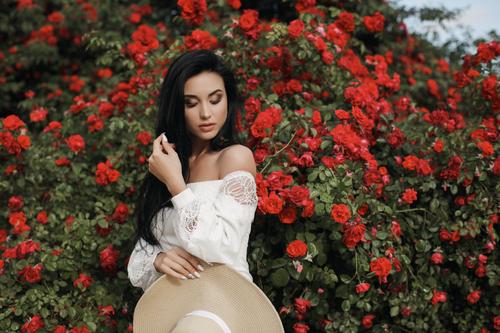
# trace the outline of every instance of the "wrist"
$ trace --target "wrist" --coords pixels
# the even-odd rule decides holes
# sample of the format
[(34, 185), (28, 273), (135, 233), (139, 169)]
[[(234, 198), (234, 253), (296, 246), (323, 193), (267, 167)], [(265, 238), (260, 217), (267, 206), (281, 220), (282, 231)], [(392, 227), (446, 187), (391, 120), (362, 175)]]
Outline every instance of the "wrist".
[(184, 191), (187, 187), (187, 186), (183, 180), (182, 181), (169, 187), (168, 188), (169, 192), (171, 193), (172, 197)]

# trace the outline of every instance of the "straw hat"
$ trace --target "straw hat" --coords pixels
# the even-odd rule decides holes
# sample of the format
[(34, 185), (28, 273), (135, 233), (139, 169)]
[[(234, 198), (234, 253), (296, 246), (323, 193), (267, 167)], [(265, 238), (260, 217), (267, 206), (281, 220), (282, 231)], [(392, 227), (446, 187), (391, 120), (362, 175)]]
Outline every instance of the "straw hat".
[(226, 265), (215, 263), (210, 266), (202, 261), (204, 270), (200, 278), (183, 280), (165, 274), (154, 282), (146, 291), (139, 300), (134, 310), (133, 329), (134, 333), (193, 333), (197, 332), (210, 333), (280, 333), (284, 332), (280, 317), (273, 305), (261, 289), (238, 272)]

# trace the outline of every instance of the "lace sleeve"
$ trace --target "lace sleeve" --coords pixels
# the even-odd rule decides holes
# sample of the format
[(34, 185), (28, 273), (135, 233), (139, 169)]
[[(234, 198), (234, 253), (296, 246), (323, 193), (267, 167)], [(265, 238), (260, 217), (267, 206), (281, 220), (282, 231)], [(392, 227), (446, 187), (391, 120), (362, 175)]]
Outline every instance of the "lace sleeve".
[[(129, 259), (127, 269), (129, 280), (133, 286), (142, 288), (145, 291), (156, 280), (164, 274), (159, 272), (157, 272), (153, 264), (158, 254), (159, 253), (166, 250), (163, 246), (154, 246), (148, 243), (143, 239), (141, 238), (135, 245), (134, 249)], [(155, 227), (153, 231), (159, 240), (159, 230)]]
[(258, 199), (256, 193), (256, 184), (253, 176), (249, 171), (237, 170), (226, 175), (222, 180), (222, 184), (215, 200), (208, 202), (199, 199), (189, 187), (172, 198), (172, 202), (179, 215), (179, 223), (174, 223), (174, 230), (186, 250), (192, 254), (208, 262), (232, 263), (239, 253), (243, 242), (247, 239), (257, 206)]

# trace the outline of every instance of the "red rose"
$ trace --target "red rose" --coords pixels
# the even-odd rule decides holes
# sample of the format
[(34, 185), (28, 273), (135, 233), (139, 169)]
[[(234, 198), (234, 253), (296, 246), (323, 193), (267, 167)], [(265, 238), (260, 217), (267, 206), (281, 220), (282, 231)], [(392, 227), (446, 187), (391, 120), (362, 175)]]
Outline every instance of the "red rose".
[(53, 333), (67, 333), (67, 330), (65, 326), (63, 325), (59, 325), (54, 329)]
[(303, 206), (305, 201), (305, 200), (309, 199), (309, 189), (305, 187), (301, 186), (293, 186), (290, 190), (288, 197), (292, 202), (298, 206)]
[(110, 244), (104, 249), (100, 252), (100, 264), (104, 271), (108, 273), (114, 273), (116, 270), (116, 262), (118, 258), (119, 254), (119, 251), (114, 249), (112, 244)]
[(304, 24), (302, 20), (298, 19), (291, 21), (288, 27), (288, 34), (291, 36), (289, 37), (295, 38), (299, 37), (304, 29)]
[(146, 131), (142, 131), (136, 134), (136, 140), (140, 143), (145, 146), (149, 144), (151, 142), (152, 136), (150, 132)]
[(41, 122), (45, 120), (47, 116), (48, 112), (45, 108), (41, 107), (36, 107), (30, 114), (30, 120), (33, 122)]
[(8, 208), (13, 211), (19, 210), (23, 205), (24, 204), (24, 200), (22, 196), (11, 196), (8, 201)]
[(120, 202), (115, 208), (114, 212), (112, 216), (112, 220), (116, 221), (121, 224), (123, 224), (125, 222), (129, 215), (129, 210), (128, 206), (124, 203), (122, 203)]
[(396, 221), (392, 220), (394, 221), (391, 221), (391, 230), (392, 234), (396, 237), (401, 237), (402, 232), (401, 229), (400, 224)]
[(18, 116), (14, 115), (9, 115), (3, 119), (3, 127), (8, 130), (12, 131), (22, 127), (23, 127), (27, 126), (25, 124)]
[(370, 288), (371, 285), (370, 284), (365, 282), (366, 283), (360, 283), (355, 287), (356, 291), (356, 293), (360, 294), (363, 293), (367, 292)]
[(26, 333), (35, 333), (40, 329), (44, 327), (44, 322), (41, 316), (40, 315), (36, 315), (32, 317), (31, 317), (29, 321), (23, 324), (21, 328), (21, 332)]
[(291, 93), (298, 93), (302, 91), (302, 86), (299, 80), (293, 79), (292, 79), (288, 81), (286, 86), (288, 91)]
[(387, 138), (387, 142), (394, 148), (396, 148), (403, 144), (405, 140), (405, 136), (403, 131), (402, 131), (397, 127), (396, 126), (392, 132), (391, 132)]
[(262, 206), (265, 212), (271, 214), (279, 214), (283, 208), (284, 204), (283, 200), (273, 191), (272, 191), (270, 195), (268, 197), (264, 197), (262, 201)]
[(400, 312), (403, 317), (409, 317), (411, 315), (412, 311), (410, 307), (403, 307)]
[(297, 210), (295, 207), (287, 206), (289, 207), (285, 207), (278, 215), (279, 218), (281, 223), (286, 224), (291, 224), (295, 222), (296, 220)]
[(339, 109), (335, 111), (335, 116), (340, 120), (348, 120), (350, 119), (350, 115), (347, 111), (340, 109)]
[(328, 51), (323, 51), (322, 54), (322, 61), (327, 65), (331, 65), (333, 63), (334, 59), (334, 54), (332, 52)]
[(189, 23), (196, 25), (201, 25), (203, 22), (207, 12), (208, 8), (205, 0), (179, 0), (176, 4), (182, 8), (181, 17)]
[(110, 183), (116, 182), (120, 176), (120, 175), (119, 171), (112, 169), (112, 165), (110, 161), (106, 159), (106, 162), (102, 162), (98, 163), (97, 168), (95, 173), (96, 181), (99, 185), (103, 185), (104, 186)]
[(491, 143), (487, 141), (479, 141), (481, 142), (477, 142), (476, 145), (482, 152), (483, 157), (491, 156), (494, 152), (494, 149)]
[(408, 188), (407, 190), (406, 188), (402, 196), (402, 200), (407, 203), (410, 204), (417, 200), (417, 192), (412, 188)]
[(248, 97), (245, 101), (244, 107), (247, 113), (247, 120), (252, 120), (254, 119), (254, 115), (258, 113), (261, 109), (261, 103), (259, 99), (252, 96)]
[(24, 280), (30, 283), (36, 283), (40, 281), (41, 279), (41, 271), (44, 267), (40, 264), (38, 264), (34, 266), (25, 266), (22, 270), (17, 273), (22, 276)]
[(392, 267), (391, 263), (387, 258), (383, 257), (382, 258), (378, 258), (370, 262), (370, 270), (379, 278), (379, 282), (382, 283), (386, 283), (387, 281), (387, 276), (388, 276), (390, 272)]
[(467, 301), (472, 304), (473, 304), (477, 303), (480, 299), (481, 295), (481, 291), (480, 290), (476, 290), (472, 292), (467, 296)]
[(360, 223), (361, 224), (350, 225), (344, 224), (344, 229), (343, 242), (346, 247), (350, 248), (354, 248), (359, 242), (364, 241), (365, 241), (365, 239), (364, 235), (366, 231), (366, 227), (365, 225)]
[(438, 265), (443, 263), (444, 257), (441, 253), (437, 252), (436, 252), (432, 254), (431, 258), (431, 262), (434, 264)]
[(433, 147), (434, 151), (438, 153), (442, 152), (444, 147), (443, 141), (439, 139), (438, 139), (434, 142)]
[(311, 306), (311, 302), (309, 300), (302, 298), (295, 298), (295, 301), (294, 306), (296, 311), (300, 314), (305, 314)]
[(364, 328), (368, 329), (372, 327), (373, 325), (373, 320), (375, 317), (375, 315), (371, 314), (363, 316), (361, 322)]
[(295, 323), (293, 326), (294, 333), (306, 333), (310, 330), (309, 326), (303, 323)]
[(438, 303), (439, 302), (443, 302), (443, 303), (447, 301), (447, 296), (446, 292), (435, 290), (433, 290), (433, 296), (431, 302), (434, 305)]
[(157, 31), (147, 25), (141, 24), (132, 34), (132, 38), (133, 42), (128, 45), (128, 49), (131, 54), (140, 54), (145, 53), (158, 48), (159, 44), (157, 37)]
[(294, 258), (301, 257), (306, 255), (308, 250), (307, 246), (303, 241), (299, 240), (294, 240), (287, 245), (286, 251), (290, 258)]
[(497, 80), (496, 76), (492, 74), (482, 81), (482, 96), (486, 99), (490, 100), (494, 100), (496, 98), (497, 94)]
[(355, 21), (354, 16), (352, 13), (343, 11), (345, 12), (340, 13), (335, 22), (336, 25), (341, 29), (347, 32), (353, 32), (355, 27)]
[(48, 220), (47, 212), (46, 211), (42, 211), (37, 214), (36, 219), (39, 223), (43, 224), (47, 224)]
[(256, 25), (258, 20), (259, 14), (256, 10), (249, 9), (245, 9), (239, 19), (239, 25), (241, 29), (246, 31), (250, 30)]
[(107, 306), (98, 306), (98, 315), (103, 316), (112, 316), (115, 314), (115, 310), (114, 310), (113, 306), (109, 305)]
[(74, 280), (73, 285), (76, 289), (80, 284), (83, 288), (87, 288), (92, 284), (93, 280), (91, 277), (86, 275), (82, 273), (80, 273), (78, 278), (75, 280)]
[(350, 210), (348, 206), (344, 204), (333, 204), (332, 208), (330, 213), (333, 220), (339, 223), (345, 223), (351, 218), (351, 214)]
[(217, 38), (209, 33), (211, 32), (198, 29), (192, 31), (191, 36), (184, 36), (184, 44), (188, 50), (211, 49), (217, 47)]
[(367, 16), (363, 17), (363, 22), (365, 26), (369, 32), (378, 32), (383, 31), (384, 27), (385, 18), (384, 17), (381, 13), (377, 11), (373, 16)]
[(496, 330), (500, 330), (500, 316), (495, 316), (493, 319), (494, 329)]
[(73, 152), (78, 153), (84, 149), (85, 147), (85, 142), (82, 136), (78, 134), (76, 134), (68, 137), (65, 141), (68, 146)]
[(240, 0), (227, 0), (228, 5), (232, 7), (234, 9), (239, 9), (241, 7), (241, 3)]

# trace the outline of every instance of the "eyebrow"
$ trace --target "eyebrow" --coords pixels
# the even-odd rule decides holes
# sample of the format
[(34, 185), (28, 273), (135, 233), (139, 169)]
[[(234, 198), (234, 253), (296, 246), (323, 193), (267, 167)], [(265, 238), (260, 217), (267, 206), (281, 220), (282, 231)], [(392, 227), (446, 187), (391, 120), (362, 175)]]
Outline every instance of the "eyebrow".
[[(217, 89), (215, 90), (208, 95), (208, 97), (212, 96), (213, 95), (217, 92), (219, 91), (222, 92), (222, 90), (221, 89)], [(187, 94), (183, 96), (186, 97), (190, 97), (198, 99), (199, 98), (195, 95), (191, 95)]]

